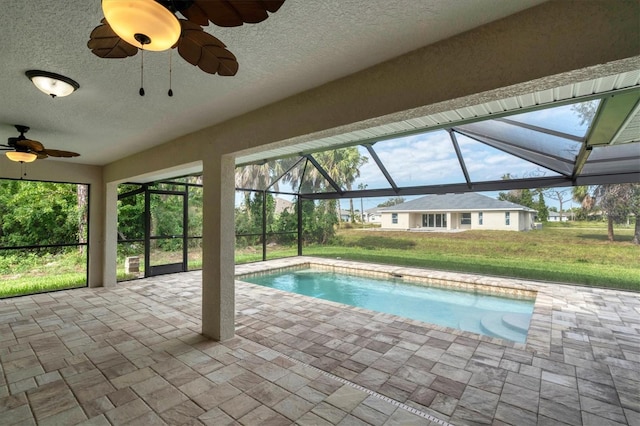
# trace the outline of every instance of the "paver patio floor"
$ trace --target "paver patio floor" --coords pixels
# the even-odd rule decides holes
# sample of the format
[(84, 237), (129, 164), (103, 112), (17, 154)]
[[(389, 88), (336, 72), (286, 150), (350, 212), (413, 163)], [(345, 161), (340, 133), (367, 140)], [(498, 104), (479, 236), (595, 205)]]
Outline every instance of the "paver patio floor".
[(518, 344), (270, 289), (236, 281), (236, 337), (221, 343), (200, 336), (201, 273), (197, 271), (121, 283), (116, 288), (80, 289), (0, 300), (0, 424), (181, 424), (244, 425), (289, 424), (312, 425), (499, 424), (640, 425), (640, 295), (635, 293), (346, 262), (299, 257), (237, 266), (236, 274), (311, 262), (324, 265), (421, 276), (434, 280), (454, 280), (464, 285), (486, 285), (538, 291), (527, 344)]

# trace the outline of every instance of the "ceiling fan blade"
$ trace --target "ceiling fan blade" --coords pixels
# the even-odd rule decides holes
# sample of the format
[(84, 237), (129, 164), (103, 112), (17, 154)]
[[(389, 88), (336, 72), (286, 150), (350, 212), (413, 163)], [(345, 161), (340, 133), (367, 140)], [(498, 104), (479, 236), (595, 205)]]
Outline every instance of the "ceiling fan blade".
[(48, 149), (44, 149), (44, 150), (40, 152), (42, 153), (52, 157), (62, 157), (67, 158), (76, 157), (80, 156), (80, 154), (73, 152), (60, 150)]
[(120, 38), (113, 30), (104, 18), (100, 21), (103, 23), (92, 30), (87, 45), (96, 56), (103, 58), (124, 58), (136, 55), (138, 51), (137, 47), (131, 45)]
[[(202, 14), (206, 16), (208, 20), (217, 25), (223, 27), (230, 27), (243, 25), (243, 23), (258, 23), (263, 21), (269, 17), (269, 13), (274, 13), (281, 7), (285, 0), (247, 0), (241, 1), (219, 0), (195, 0), (192, 6), (188, 9), (181, 13), (191, 20), (185, 13), (191, 14), (190, 9), (197, 8), (198, 12), (193, 12), (194, 16), (196, 13), (199, 19)], [(201, 25), (198, 21), (193, 21)]]
[(37, 159), (45, 159), (49, 156), (43, 151), (35, 153), (37, 155)]
[(197, 24), (201, 26), (208, 26), (209, 22), (209, 19), (207, 15), (197, 4), (193, 3), (191, 6), (184, 10), (179, 11), (181, 14), (190, 21)]
[(197, 66), (203, 71), (212, 74), (218, 74), (222, 76), (232, 76), (236, 74), (238, 69), (238, 64), (236, 58), (231, 52), (227, 50), (225, 45), (215, 37), (203, 31), (200, 26), (189, 21), (180, 19), (180, 23), (182, 27), (182, 34), (177, 43), (178, 53), (188, 62), (195, 66)]
[(42, 143), (38, 142), (38, 141), (26, 139), (22, 139), (15, 142), (16, 147), (20, 147), (27, 148), (31, 151), (35, 153), (41, 152), (45, 149)]

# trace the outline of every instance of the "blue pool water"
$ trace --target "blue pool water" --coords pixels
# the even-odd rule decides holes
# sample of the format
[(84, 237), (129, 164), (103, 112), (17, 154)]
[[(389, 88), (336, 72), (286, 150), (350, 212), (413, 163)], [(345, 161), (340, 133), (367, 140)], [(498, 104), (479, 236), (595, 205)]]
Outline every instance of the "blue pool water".
[(332, 301), (379, 312), (388, 313), (425, 322), (524, 343), (533, 309), (534, 300), (512, 299), (490, 295), (416, 285), (411, 284), (398, 279), (381, 279), (309, 269), (301, 269), (250, 277), (242, 277), (243, 281), (281, 290)]

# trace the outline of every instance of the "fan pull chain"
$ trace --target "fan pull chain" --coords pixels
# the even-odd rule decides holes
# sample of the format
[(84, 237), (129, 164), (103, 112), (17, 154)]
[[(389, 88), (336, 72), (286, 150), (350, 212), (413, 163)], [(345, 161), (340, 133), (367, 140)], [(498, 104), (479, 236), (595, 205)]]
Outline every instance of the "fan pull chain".
[(168, 96), (171, 97), (173, 96), (172, 85), (172, 49), (170, 49), (169, 52), (169, 85)]
[(144, 87), (143, 89), (144, 75), (143, 73), (144, 69), (144, 50), (145, 49), (141, 48), (141, 87), (139, 91), (140, 96), (144, 96), (145, 94)]

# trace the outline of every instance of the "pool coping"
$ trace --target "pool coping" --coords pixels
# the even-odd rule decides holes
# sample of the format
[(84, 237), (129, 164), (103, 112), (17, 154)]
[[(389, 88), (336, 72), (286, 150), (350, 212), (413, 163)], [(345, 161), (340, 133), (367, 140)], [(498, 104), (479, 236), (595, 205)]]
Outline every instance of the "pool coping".
[(507, 287), (495, 285), (491, 283), (478, 283), (468, 282), (461, 280), (447, 280), (423, 274), (416, 274), (414, 270), (405, 271), (405, 273), (401, 273), (397, 271), (372, 271), (365, 267), (344, 266), (333, 264), (328, 264), (311, 261), (296, 265), (267, 269), (262, 271), (246, 273), (236, 275), (236, 279), (263, 275), (280, 272), (309, 268), (364, 277), (384, 279), (399, 279), (413, 284), (437, 288), (459, 290), (471, 293), (477, 293), (489, 295), (505, 297), (521, 300), (535, 300), (538, 290), (534, 290), (512, 286)]

